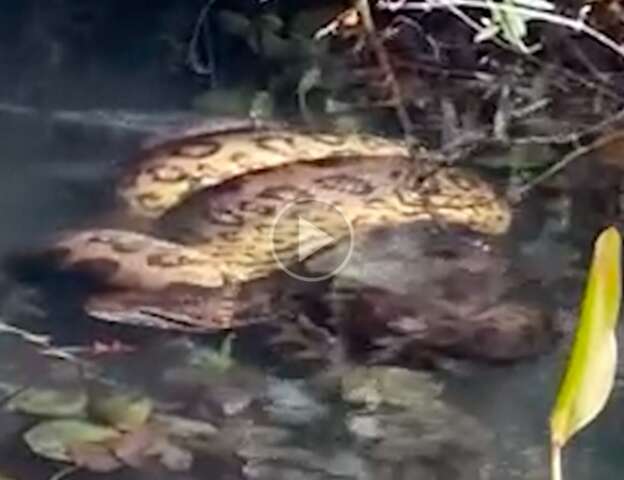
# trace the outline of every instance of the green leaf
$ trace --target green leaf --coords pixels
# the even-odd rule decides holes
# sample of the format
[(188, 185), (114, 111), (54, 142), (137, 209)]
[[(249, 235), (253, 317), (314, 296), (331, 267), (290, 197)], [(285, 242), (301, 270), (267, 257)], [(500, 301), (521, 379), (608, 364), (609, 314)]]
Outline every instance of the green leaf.
[(87, 402), (87, 396), (85, 391), (77, 389), (65, 390), (59, 390), (44, 388), (29, 388), (14, 396), (7, 405), (7, 409), (11, 411), (16, 411), (33, 415), (56, 417), (80, 416), (85, 413)]
[(583, 299), (578, 327), (566, 371), (560, 386), (550, 420), (553, 472), (553, 479), (561, 478), (559, 470), (559, 457), (561, 449), (573, 435), (590, 423), (600, 412), (606, 403), (614, 383), (617, 360), (617, 348), (615, 332), (621, 300), (621, 236), (613, 226), (602, 231), (595, 244), (592, 262)]
[[(550, 10), (554, 9), (554, 5), (550, 2), (542, 0), (487, 0), (487, 5), (489, 6), (491, 14), (491, 19), (487, 26), (477, 35), (475, 41), (481, 41), (493, 38), (500, 33), (504, 40), (515, 47), (522, 52), (528, 54), (539, 48), (539, 45), (527, 46), (524, 41), (528, 32), (527, 23), (536, 17), (531, 14), (530, 10), (534, 10), (539, 13), (544, 10)], [(518, 10), (516, 7), (523, 7), (523, 11)]]
[(92, 418), (123, 431), (132, 431), (137, 429), (145, 424), (151, 414), (153, 406), (151, 399), (135, 392), (118, 392), (112, 391), (106, 392), (99, 388), (96, 394), (91, 395), (89, 406), (89, 413)]
[[(523, 41), (527, 34), (527, 28), (526, 17), (512, 10), (506, 10), (498, 8), (495, 2), (490, 2), (493, 22), (500, 27), (504, 37), (510, 44), (514, 45), (525, 53), (529, 51)], [(503, 0), (502, 4), (512, 8), (514, 4), (513, 0)]]
[(27, 431), (24, 435), (24, 439), (33, 452), (47, 459), (69, 462), (73, 461), (69, 450), (76, 445), (106, 442), (120, 437), (120, 432), (108, 427), (101, 426), (80, 420), (53, 420), (41, 423)]

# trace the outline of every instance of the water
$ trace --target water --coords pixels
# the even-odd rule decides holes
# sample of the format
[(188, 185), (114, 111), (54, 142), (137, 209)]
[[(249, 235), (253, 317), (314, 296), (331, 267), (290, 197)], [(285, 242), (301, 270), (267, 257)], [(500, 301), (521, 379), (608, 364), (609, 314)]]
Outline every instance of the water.
[[(393, 406), (374, 414), (345, 402), (331, 381), (282, 379), (273, 371), (244, 364), (221, 376), (197, 368), (197, 351), (209, 344), (217, 347), (222, 339), (184, 341), (171, 336), (133, 331), (129, 340), (140, 340), (138, 352), (109, 356), (100, 361), (108, 375), (125, 384), (138, 385), (174, 413), (213, 423), (222, 433), (196, 450), (194, 469), (187, 474), (164, 471), (138, 473), (132, 470), (112, 474), (110, 478), (206, 478), (206, 471), (217, 480), (240, 478), (367, 479), (547, 479), (547, 418), (567, 349), (566, 344), (537, 360), (498, 368), (473, 367), (451, 375), (441, 373), (423, 380), (424, 391), (436, 382), (445, 386), (445, 406), (435, 405), (435, 394), (421, 402), (437, 406), (427, 421), (411, 417), (416, 407)], [(20, 89), (14, 81), (3, 81), (14, 89), (2, 102), (16, 107), (0, 109), (2, 140), (0, 214), (0, 257), (37, 244), (56, 231), (93, 222), (111, 206), (114, 174), (159, 124), (144, 120), (157, 118), (170, 127), (170, 113), (184, 111), (189, 100), (162, 78), (156, 82), (150, 73), (133, 76), (127, 63), (116, 69), (95, 64), (86, 74), (78, 70), (56, 77), (47, 85), (43, 113), (38, 105), (20, 101), (34, 97), (26, 91), (37, 89), (37, 74), (23, 75)], [(620, 427), (624, 401), (620, 380), (605, 411), (563, 454), (566, 480), (605, 480), (619, 477), (624, 442)], [(20, 287), (4, 279), (0, 299), (3, 317), (54, 335), (55, 341), (63, 343), (100, 335), (100, 330), (74, 308), (38, 316), (21, 308)], [(70, 366), (39, 357), (19, 340), (0, 335), (0, 380), (14, 384), (79, 382)], [(31, 479), (48, 478), (58, 467), (29, 453), (20, 436), (34, 421), (33, 417), (0, 413), (0, 473)], [(536, 248), (545, 263), (569, 254), (587, 253), (592, 231), (569, 232), (575, 243), (556, 241), (541, 234), (546, 213), (529, 205), (518, 212), (523, 224), (511, 240), (519, 248)], [(582, 285), (578, 279), (566, 290), (556, 292), (567, 304), (574, 304)], [(145, 112), (148, 117), (100, 115), (104, 112)], [(78, 336), (65, 325), (86, 325)], [(133, 128), (123, 124), (129, 117), (144, 126)], [(565, 261), (553, 264), (552, 270), (569, 268)], [(81, 472), (70, 478), (94, 478), (94, 474)], [(375, 438), (383, 428), (389, 434)], [(196, 87), (186, 85), (185, 95)], [(121, 331), (113, 329), (109, 339)]]
[[(6, 133), (2, 178), (7, 179), (0, 203), (3, 234), (0, 249), (3, 255), (40, 242), (48, 235), (60, 229), (90, 223), (111, 204), (114, 172), (145, 138), (143, 133), (97, 127), (81, 128), (59, 127), (33, 116), (27, 118), (8, 115), (1, 118), (2, 130)], [(547, 478), (547, 417), (565, 354), (564, 344), (557, 352), (520, 365), (489, 369), (478, 368), (459, 375), (439, 376), (438, 380), (446, 384), (447, 396), (455, 407), (477, 418), (484, 429), (494, 435), (494, 441), (484, 442), (485, 457), (479, 474), (475, 469), (469, 478)], [(256, 460), (248, 464), (248, 475), (273, 475), (297, 472), (304, 478), (333, 478), (327, 470), (316, 470), (310, 466), (301, 473), (299, 463), (328, 461), (321, 447), (325, 441), (347, 449), (329, 463), (342, 472), (337, 478), (368, 478), (363, 471), (371, 466), (362, 462), (362, 451), (351, 443), (322, 437), (336, 435), (335, 429), (328, 427), (326, 409), (345, 408), (330, 398), (314, 398), (304, 383), (278, 385), (277, 380), (267, 380), (265, 373), (258, 371), (248, 375), (252, 380), (208, 384), (207, 389), (224, 392), (219, 398), (206, 401), (213, 406), (225, 401), (235, 411), (239, 402), (266, 402), (265, 422), (273, 428), (301, 429), (313, 438), (302, 446), (301, 455), (322, 455), (297, 462), (289, 467), (280, 458), (293, 454), (286, 449), (279, 454), (272, 450), (255, 452), (253, 457), (278, 456), (271, 462)], [(566, 450), (564, 461), (568, 479), (611, 479), (616, 475), (623, 441), (618, 428), (619, 411), (623, 407), (621, 389), (617, 388), (603, 415)], [(125, 371), (127, 361), (113, 362), (110, 372), (126, 381), (136, 381), (160, 396), (176, 398), (183, 376), (172, 374), (178, 380), (171, 385), (149, 369), (156, 357), (162, 369), (175, 370), (175, 355), (171, 358), (164, 354), (162, 345), (172, 339), (156, 335), (155, 339), (142, 346), (132, 364), (141, 368), (141, 374)], [(37, 478), (51, 468), (39, 459), (40, 468), (32, 470), (31, 457), (19, 447), (17, 432), (24, 428), (23, 422), (10, 415), (3, 419), (3, 445), (8, 446), (8, 452), (19, 451), (21, 457), (5, 456), (10, 466), (8, 471), (29, 472)], [(562, 245), (543, 240), (534, 232), (516, 232), (519, 247), (561, 250)], [(324, 427), (315, 432), (307, 426), (320, 413), (325, 416)], [(274, 403), (265, 396), (290, 395), (293, 400)], [(56, 338), (64, 339), (63, 324), (57, 320), (56, 327)], [(224, 470), (224, 478), (230, 478), (232, 465), (218, 462)], [(302, 425), (293, 427), (292, 420), (301, 411)], [(579, 282), (570, 289), (570, 296), (579, 295)], [(43, 332), (48, 330), (44, 324), (39, 324)], [(90, 322), (84, 316), (79, 321)]]

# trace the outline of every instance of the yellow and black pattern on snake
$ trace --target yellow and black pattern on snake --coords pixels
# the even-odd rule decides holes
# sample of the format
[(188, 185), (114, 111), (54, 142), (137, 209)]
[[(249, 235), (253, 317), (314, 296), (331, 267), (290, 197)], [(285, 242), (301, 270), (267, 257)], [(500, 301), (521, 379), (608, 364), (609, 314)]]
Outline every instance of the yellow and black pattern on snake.
[(156, 224), (155, 235), (196, 248), (222, 265), (222, 273), (236, 281), (245, 281), (266, 275), (278, 267), (273, 258), (273, 248), (279, 253), (282, 260), (301, 260), (300, 252), (307, 249), (307, 243), (319, 240), (311, 230), (309, 239), (299, 227), (297, 211), (276, 223), (277, 215), (292, 202), (297, 202), (304, 218), (338, 240), (346, 233), (344, 221), (333, 213), (338, 209), (346, 221), (352, 225), (356, 236), (370, 228), (397, 225), (420, 220), (429, 221), (433, 220), (461, 225), (483, 233), (498, 234), (505, 232), (510, 224), (509, 206), (498, 197), (490, 185), (477, 177), (457, 168), (441, 168), (422, 180), (410, 158), (397, 156), (380, 157), (334, 158), (310, 162), (292, 164), (247, 174), (195, 193), (162, 217)]
[(314, 134), (285, 129), (265, 128), (202, 134), (169, 141), (146, 150), (137, 158), (130, 162), (130, 167), (122, 176), (118, 193), (126, 206), (135, 214), (153, 218), (157, 217), (196, 190), (218, 184), (230, 178), (253, 171), (299, 161), (313, 161), (327, 157), (387, 155), (408, 155), (403, 143), (370, 135), (358, 134)]
[(277, 303), (275, 285), (269, 285), (273, 279), (264, 279), (244, 284), (228, 284), (218, 288), (208, 288), (188, 283), (170, 284), (159, 290), (121, 289), (95, 293), (89, 297), (85, 305), (85, 310), (95, 318), (109, 322), (138, 325), (162, 329), (196, 332), (215, 331), (240, 327), (263, 321), (273, 320), (276, 316), (271, 308)]
[(159, 291), (176, 284), (190, 284), (202, 288), (221, 288), (224, 283), (221, 271), (215, 268), (215, 260), (195, 249), (130, 231), (107, 229), (99, 229), (65, 233), (58, 237), (48, 251), (64, 269), (81, 271), (99, 278), (101, 282), (112, 288), (122, 289), (126, 288), (149, 291)]
[(85, 310), (94, 317), (105, 321), (187, 331), (207, 331), (235, 328), (269, 318), (272, 314), (268, 307), (274, 304), (273, 297), (277, 291), (270, 278), (244, 283), (228, 283), (222, 274), (218, 260), (191, 248), (130, 231), (107, 229), (66, 232), (57, 238), (52, 247), (39, 253), (40, 258), (67, 272), (76, 272), (91, 278), (92, 290), (85, 303)]
[[(427, 159), (410, 159), (401, 144), (363, 135), (313, 135), (285, 130), (268, 129), (200, 135), (169, 141), (148, 151), (141, 162), (125, 176), (119, 191), (130, 207), (147, 216), (164, 216), (155, 220), (149, 219), (154, 237), (130, 231), (106, 229), (81, 231), (62, 235), (51, 248), (62, 268), (91, 272), (107, 287), (88, 299), (87, 308), (95, 317), (132, 324), (130, 315), (139, 323), (178, 329), (203, 329), (228, 328), (245, 322), (238, 315), (247, 303), (261, 311), (267, 298), (244, 296), (265, 287), (264, 283), (278, 268), (273, 251), (284, 261), (301, 261), (300, 253), (312, 254), (318, 250), (317, 239), (298, 228), (298, 214), (338, 240), (345, 234), (344, 224), (332, 210), (337, 207), (355, 230), (355, 240), (368, 229), (379, 225), (390, 226), (421, 220), (457, 223), (477, 231), (496, 234), (505, 232), (510, 222), (510, 210), (487, 183), (461, 169), (443, 167), (423, 178), (418, 163)], [(274, 228), (276, 216), (293, 201), (301, 211), (295, 210)]]

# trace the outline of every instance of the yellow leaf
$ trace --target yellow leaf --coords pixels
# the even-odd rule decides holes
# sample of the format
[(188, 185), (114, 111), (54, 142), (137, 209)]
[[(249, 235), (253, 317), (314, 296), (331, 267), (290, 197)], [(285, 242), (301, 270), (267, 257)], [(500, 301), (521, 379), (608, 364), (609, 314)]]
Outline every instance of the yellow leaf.
[[(602, 232), (595, 243), (593, 258), (583, 299), (579, 323), (568, 363), (550, 419), (551, 439), (554, 454), (558, 456), (560, 450), (573, 435), (592, 421), (600, 412), (606, 403), (613, 386), (617, 361), (617, 347), (615, 333), (619, 312), (621, 297), (621, 236), (613, 226)], [(554, 473), (552, 478), (561, 478)], [(554, 464), (560, 461), (553, 459)]]

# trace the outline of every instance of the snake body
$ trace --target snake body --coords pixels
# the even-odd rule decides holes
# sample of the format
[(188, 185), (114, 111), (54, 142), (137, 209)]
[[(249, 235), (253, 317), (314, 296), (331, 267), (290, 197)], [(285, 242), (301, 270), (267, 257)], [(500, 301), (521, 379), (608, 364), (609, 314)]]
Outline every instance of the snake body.
[(284, 128), (260, 127), (235, 129), (214, 133), (206, 133), (174, 139), (147, 149), (130, 162), (130, 166), (121, 177), (119, 195), (124, 205), (135, 214), (152, 218), (156, 218), (197, 190), (219, 184), (228, 179), (251, 172), (299, 161), (313, 161), (329, 157), (369, 155), (407, 155), (407, 150), (401, 142), (391, 141), (378, 136), (358, 134), (305, 133)]
[[(390, 227), (414, 221), (438, 221), (443, 223), (460, 224), (485, 233), (498, 234), (506, 230), (511, 220), (505, 205), (485, 182), (459, 168), (444, 168), (422, 179), (412, 158), (400, 156), (329, 158), (313, 162), (300, 162), (255, 172), (229, 180), (213, 188), (199, 191), (166, 213), (158, 223), (157, 230), (177, 242), (191, 246), (217, 260), (228, 277), (241, 282), (265, 276), (276, 269), (272, 251), (278, 247), (282, 261), (289, 263), (303, 260), (301, 250), (314, 252), (315, 233), (299, 228), (300, 217), (304, 217), (337, 240), (347, 233), (343, 219), (350, 224), (357, 235), (375, 227), (384, 226)], [(294, 204), (296, 209), (276, 220), (284, 208)], [(336, 209), (341, 215), (331, 214)]]
[(59, 268), (91, 272), (107, 288), (88, 297), (85, 308), (94, 316), (105, 320), (185, 330), (217, 330), (232, 328), (257, 320), (273, 297), (270, 288), (279, 272), (273, 256), (276, 249), (287, 262), (300, 261), (299, 249), (309, 247), (309, 255), (315, 254), (314, 239), (300, 234), (297, 211), (276, 224), (276, 216), (293, 201), (316, 226), (340, 240), (346, 232), (323, 205), (331, 204), (353, 227), (356, 239), (370, 229), (423, 221), (458, 224), (479, 232), (498, 235), (506, 232), (511, 220), (510, 209), (489, 184), (472, 173), (457, 167), (439, 167), (424, 175), (420, 167), (428, 158), (410, 158), (403, 144), (374, 136), (307, 133), (286, 129), (264, 128), (192, 135), (163, 143), (144, 151), (120, 177), (119, 196), (127, 214), (151, 219), (151, 229), (147, 235), (122, 226), (62, 233), (46, 250), (54, 252)]

